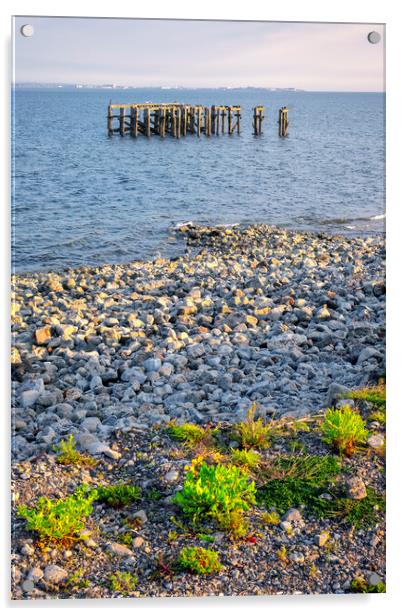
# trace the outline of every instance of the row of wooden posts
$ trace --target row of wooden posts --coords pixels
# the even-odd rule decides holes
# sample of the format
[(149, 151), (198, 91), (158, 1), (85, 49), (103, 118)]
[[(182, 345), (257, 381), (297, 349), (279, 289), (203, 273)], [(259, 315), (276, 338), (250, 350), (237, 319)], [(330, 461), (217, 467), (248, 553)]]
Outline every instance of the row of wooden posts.
[[(212, 135), (240, 133), (241, 106), (207, 106), (173, 103), (110, 104), (108, 108), (107, 125), (109, 137), (118, 132), (122, 137), (126, 134), (136, 138), (140, 133), (146, 136), (157, 135), (163, 137), (170, 135), (177, 138), (191, 134), (211, 136)], [(256, 106), (253, 111), (253, 135), (261, 135), (264, 116), (264, 106)], [(284, 107), (279, 110), (279, 136), (284, 137), (288, 135), (288, 109)], [(114, 120), (119, 120), (116, 127)]]

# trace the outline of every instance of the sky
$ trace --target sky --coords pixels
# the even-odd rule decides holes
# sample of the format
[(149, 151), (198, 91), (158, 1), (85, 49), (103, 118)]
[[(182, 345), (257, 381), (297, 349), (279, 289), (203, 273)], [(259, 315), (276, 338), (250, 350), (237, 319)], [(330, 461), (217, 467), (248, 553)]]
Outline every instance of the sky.
[[(385, 29), (384, 25), (309, 23), (115, 19), (42, 17), (16, 17), (14, 25), (14, 82), (60, 83), (146, 87), (154, 86), (215, 87), (242, 87), (251, 86), (326, 91), (384, 91), (384, 43)], [(381, 43), (370, 45), (366, 36), (373, 29), (381, 34)], [(19, 31), (23, 24), (33, 24), (34, 34), (29, 38), (23, 37)]]

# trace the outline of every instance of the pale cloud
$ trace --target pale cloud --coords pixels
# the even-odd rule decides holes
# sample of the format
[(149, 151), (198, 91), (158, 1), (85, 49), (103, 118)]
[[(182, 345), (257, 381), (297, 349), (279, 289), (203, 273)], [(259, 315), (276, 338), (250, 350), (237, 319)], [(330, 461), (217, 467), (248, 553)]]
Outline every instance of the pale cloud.
[[(384, 41), (385, 30), (382, 25), (346, 24), (192, 21), (79, 19), (65, 18), (17, 18), (15, 43), (16, 81), (87, 83), (91, 84), (108, 83), (137, 86), (158, 85), (181, 85), (194, 87), (235, 86), (294, 87), (310, 90), (333, 90), (380, 91), (384, 88), (383, 78), (384, 44), (372, 45), (367, 41), (367, 33), (373, 29), (379, 31)], [(35, 34), (30, 40), (19, 35), (19, 26), (28, 22), (35, 26)]]

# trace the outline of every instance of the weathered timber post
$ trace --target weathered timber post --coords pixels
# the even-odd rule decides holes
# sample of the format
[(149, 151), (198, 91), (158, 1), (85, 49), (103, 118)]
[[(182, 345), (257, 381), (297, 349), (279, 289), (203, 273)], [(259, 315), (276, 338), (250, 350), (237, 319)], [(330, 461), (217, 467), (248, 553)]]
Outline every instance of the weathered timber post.
[(226, 108), (222, 108), (221, 112), (222, 122), (222, 134), (226, 133), (225, 132), (225, 124)]
[(240, 132), (240, 125), (241, 113), (239, 107), (236, 112), (237, 124), (236, 123), (237, 129), (237, 133), (239, 136)]
[(172, 107), (171, 112), (171, 133), (173, 137), (176, 137), (176, 115), (176, 111), (175, 107)]
[(160, 133), (159, 133), (161, 137), (165, 137), (166, 119), (166, 111), (164, 107), (161, 107), (160, 112)]
[(183, 108), (183, 112), (182, 117), (183, 115), (182, 128), (182, 132), (183, 136), (186, 136), (187, 135), (188, 115), (188, 108), (186, 104)]
[(264, 107), (260, 106), (254, 108), (253, 120), (253, 124), (254, 134), (256, 136), (261, 135), (262, 131), (262, 122), (264, 118), (263, 111), (264, 111)]
[(211, 108), (211, 134), (216, 134), (216, 107), (214, 104)]
[(197, 111), (197, 136), (199, 137), (201, 136), (202, 122), (202, 115), (201, 108), (202, 107), (198, 106)]
[(218, 109), (216, 113), (216, 117), (215, 126), (216, 135), (219, 135), (220, 121), (220, 110), (218, 106)]
[(133, 106), (131, 106), (130, 111), (130, 136), (133, 137), (137, 137), (137, 132), (138, 126), (137, 128), (136, 108)]
[(121, 107), (120, 109), (119, 124), (119, 131), (121, 136), (124, 136), (125, 132), (125, 111), (124, 107)]
[(181, 126), (182, 118), (181, 107), (177, 107), (177, 130), (176, 137), (179, 139), (181, 135)]
[(112, 136), (113, 134), (113, 109), (111, 105), (111, 100), (108, 107), (107, 124), (108, 132), (108, 136)]
[(204, 118), (205, 130), (205, 134), (206, 136), (210, 136), (210, 123), (211, 119), (210, 114), (210, 109), (209, 107), (205, 107), (204, 110)]
[(190, 109), (189, 114), (190, 112), (189, 129), (192, 134), (196, 133), (195, 132), (195, 108), (193, 105)]
[(151, 115), (150, 110), (151, 109), (147, 108), (145, 110), (145, 122), (146, 136), (149, 138), (151, 135)]
[(282, 107), (279, 111), (279, 135), (280, 137), (284, 137), (288, 136), (288, 110), (286, 107)]
[(228, 107), (228, 134), (231, 135), (233, 131), (232, 124), (232, 107)]

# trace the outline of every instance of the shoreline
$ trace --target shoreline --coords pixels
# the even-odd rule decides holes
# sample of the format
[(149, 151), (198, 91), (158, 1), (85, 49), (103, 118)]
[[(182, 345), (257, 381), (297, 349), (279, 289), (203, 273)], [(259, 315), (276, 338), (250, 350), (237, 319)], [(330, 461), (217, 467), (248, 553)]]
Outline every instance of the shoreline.
[[(279, 225), (268, 225), (264, 223), (255, 223), (251, 224), (243, 223), (224, 223), (212, 225), (187, 221), (166, 229), (165, 245), (169, 245), (169, 239), (180, 240), (184, 241), (182, 249), (172, 255), (168, 254), (150, 257), (149, 259), (138, 259), (126, 261), (107, 261), (95, 264), (61, 267), (13, 271), (11, 266), (11, 276), (27, 277), (31, 275), (50, 274), (52, 273), (61, 275), (69, 272), (72, 273), (84, 269), (90, 268), (95, 269), (109, 266), (122, 267), (132, 264), (143, 263), (152, 263), (159, 259), (163, 259), (174, 260), (185, 255), (186, 246), (185, 241), (185, 235), (180, 231), (186, 228), (203, 229), (215, 229), (219, 230), (230, 229), (236, 229), (240, 231), (244, 231), (251, 227), (256, 228), (268, 228), (272, 230), (285, 231), (290, 234), (295, 234), (299, 233), (309, 236), (327, 236), (331, 237), (336, 236), (342, 237), (350, 241), (356, 238), (384, 238), (384, 242), (386, 237), (385, 226), (383, 230), (359, 230), (355, 228), (336, 232), (328, 230), (313, 230), (302, 227), (291, 227), (287, 224)], [(385, 218), (385, 214), (380, 215), (367, 218), (367, 220), (377, 220)]]
[[(13, 277), (12, 343), (13, 401), (16, 416), (23, 421), (28, 409), (35, 413), (28, 425), (17, 433), (17, 449), (47, 448), (61, 435), (56, 428), (87, 432), (85, 419), (102, 442), (114, 429), (112, 422), (104, 424), (108, 406), (117, 406), (116, 427), (136, 422), (165, 423), (173, 417), (181, 421), (238, 420), (254, 400), (269, 414), (309, 414), (331, 404), (334, 391), (366, 384), (384, 371), (385, 297), (384, 268), (385, 248), (382, 238), (348, 238), (323, 234), (292, 232), (280, 228), (257, 225), (245, 229), (183, 226), (179, 231), (185, 238), (188, 254), (177, 258), (99, 267), (83, 267), (60, 274), (44, 273)], [(37, 414), (56, 424), (45, 435)], [(28, 443), (23, 435), (26, 428), (29, 434)]]

